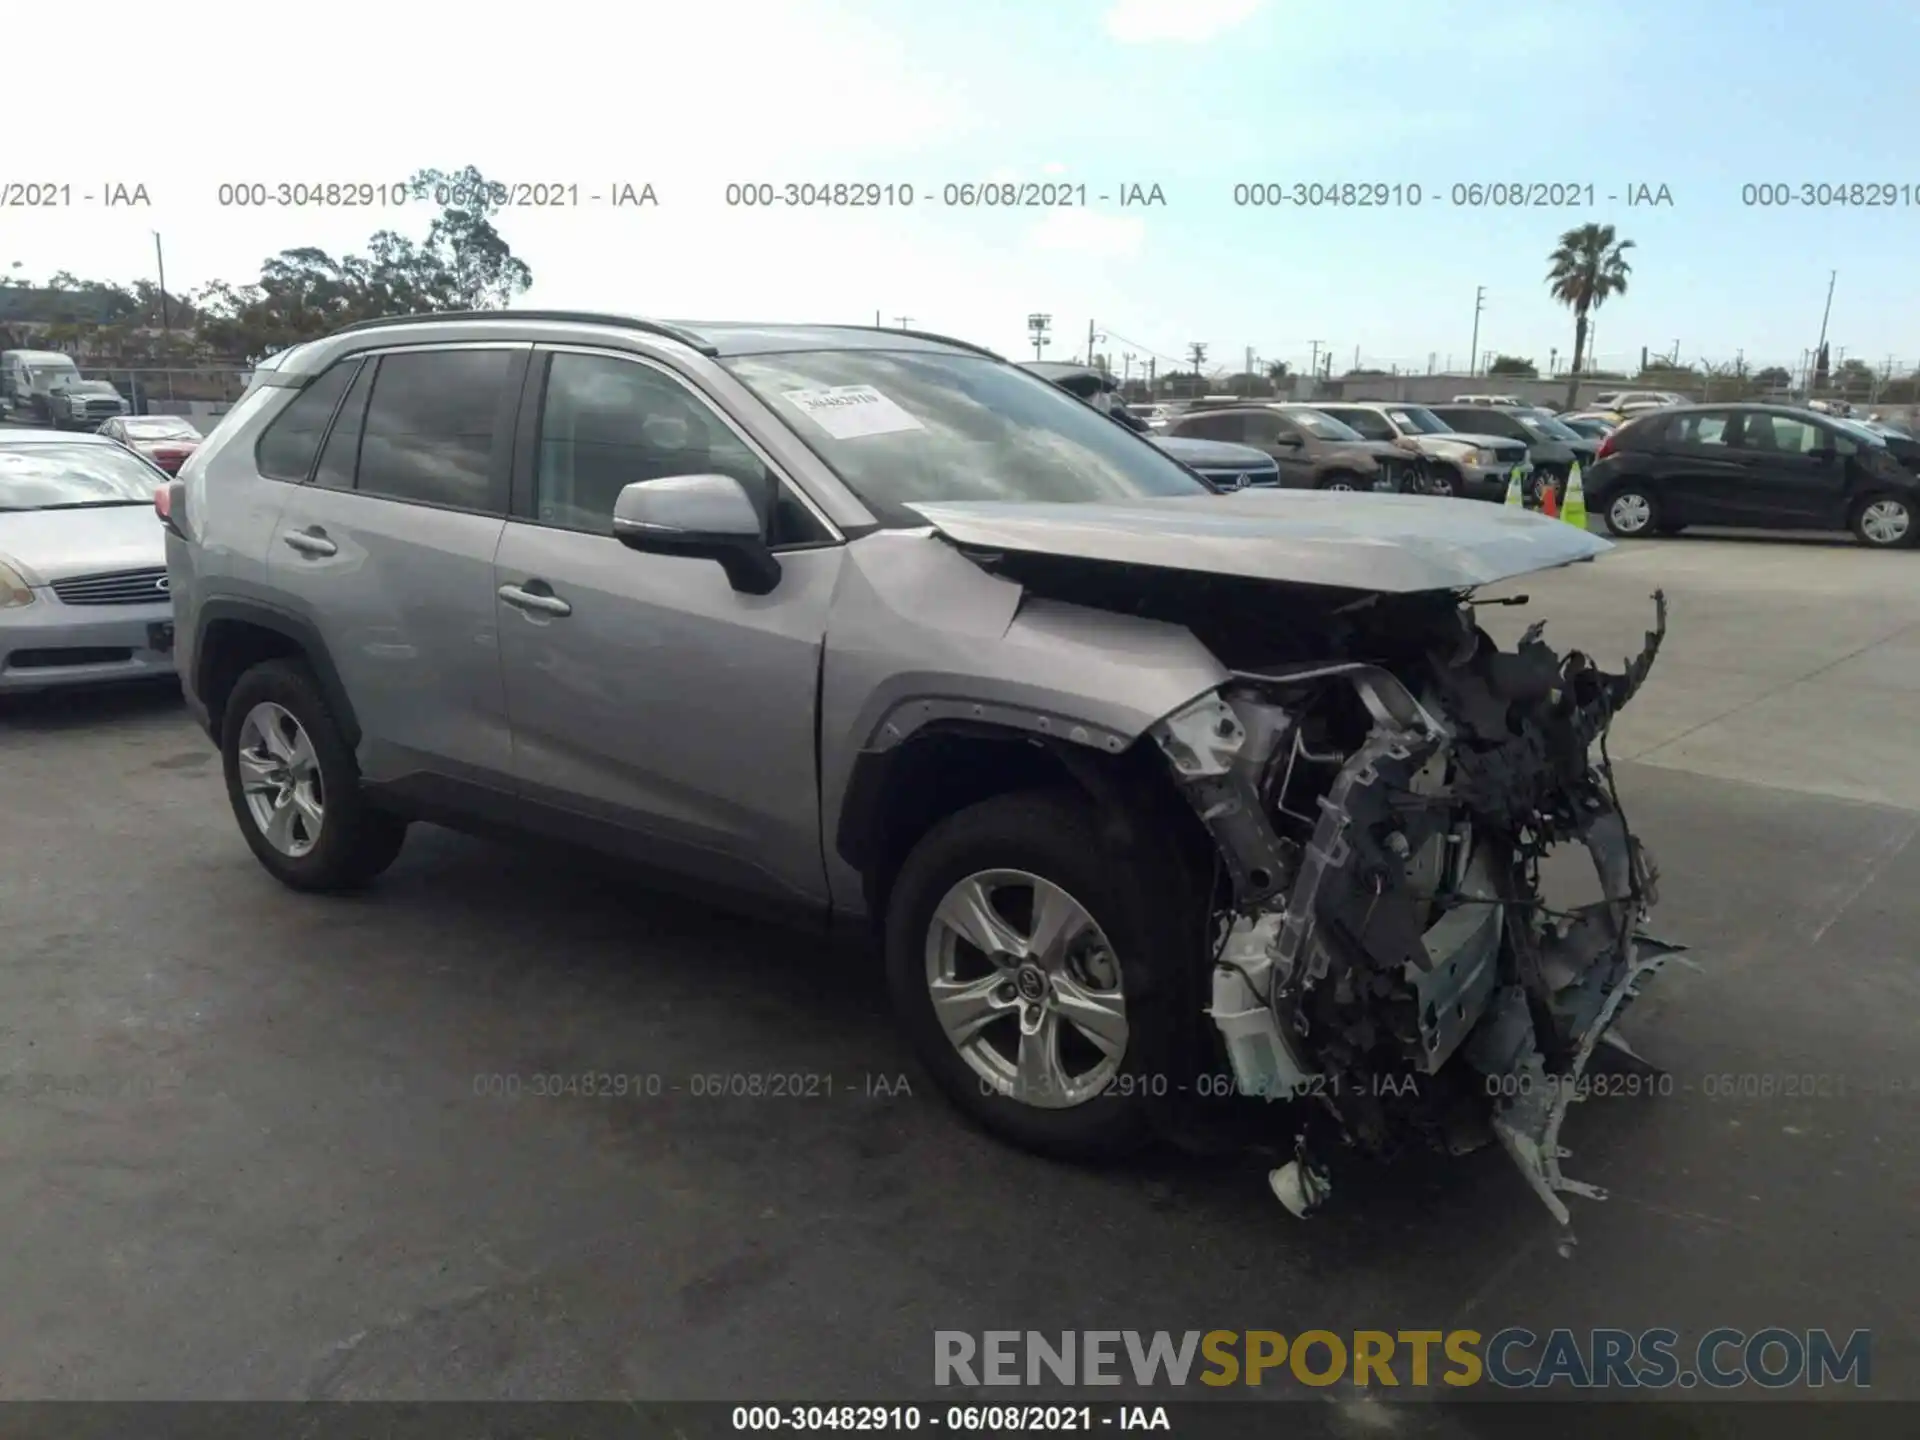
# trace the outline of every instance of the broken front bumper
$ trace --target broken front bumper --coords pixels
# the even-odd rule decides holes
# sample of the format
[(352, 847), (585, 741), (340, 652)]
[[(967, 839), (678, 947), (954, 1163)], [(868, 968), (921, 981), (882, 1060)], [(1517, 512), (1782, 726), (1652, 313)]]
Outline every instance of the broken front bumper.
[[(1599, 672), (1583, 654), (1554, 655), (1533, 627), (1514, 652), (1499, 651), (1467, 618), (1415, 691), (1384, 667), (1357, 661), (1236, 675), (1236, 682), (1168, 717), (1155, 736), (1220, 853), (1233, 891), (1216, 955), (1213, 1016), (1242, 1091), (1276, 1099), (1316, 1098), (1341, 1120), (1344, 1139), (1383, 1154), (1411, 1134), (1457, 1152), (1497, 1138), (1562, 1226), (1570, 1220), (1562, 1195), (1601, 1193), (1561, 1174), (1560, 1130), (1595, 1054), (1643, 983), (1679, 949), (1640, 934), (1658, 890), (1652, 860), (1625, 825), (1604, 745), (1606, 727), (1644, 681), (1666, 631), (1664, 598), (1656, 595), (1657, 623), (1640, 655), (1619, 674)], [(1272, 792), (1275, 768), (1301, 753), (1304, 718), (1329, 685), (1349, 686), (1370, 727), (1314, 801), (1317, 815), (1300, 815)], [(1555, 911), (1540, 898), (1538, 865), (1548, 850), (1577, 840), (1592, 857), (1603, 898), (1576, 911)], [(1325, 1172), (1305, 1153), (1273, 1177), (1276, 1194), (1302, 1214), (1326, 1194)], [(1280, 833), (1279, 812), (1312, 824), (1291, 838)]]

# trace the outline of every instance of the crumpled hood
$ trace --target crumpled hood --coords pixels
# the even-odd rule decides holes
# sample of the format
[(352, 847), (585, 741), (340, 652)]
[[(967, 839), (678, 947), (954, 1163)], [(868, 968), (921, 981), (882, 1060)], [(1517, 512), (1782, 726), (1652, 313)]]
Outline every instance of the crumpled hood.
[(994, 502), (919, 503), (910, 507), (953, 544), (980, 549), (1036, 553), (1300, 584), (1399, 593), (1472, 587), (1590, 559), (1614, 547), (1580, 528), (1524, 510), (1450, 498), (1304, 490), (1246, 490), (1223, 495), (1156, 497), (1124, 502), (1050, 503)]
[(151, 506), (136, 504), (85, 509), (0, 512), (0, 557), (20, 566), (30, 584), (42, 585), (77, 576), (166, 565), (165, 533)]

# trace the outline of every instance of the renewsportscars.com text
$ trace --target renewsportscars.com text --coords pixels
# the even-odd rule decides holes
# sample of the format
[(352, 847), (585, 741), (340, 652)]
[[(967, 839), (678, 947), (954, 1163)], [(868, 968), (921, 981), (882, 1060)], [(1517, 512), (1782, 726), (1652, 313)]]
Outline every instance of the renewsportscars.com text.
[(1857, 1329), (1838, 1340), (1824, 1329), (1712, 1329), (1687, 1343), (1672, 1329), (1557, 1329), (1541, 1334), (1516, 1326), (1488, 1334), (1472, 1330), (1246, 1331), (934, 1332), (936, 1386), (1255, 1386), (1293, 1382), (1311, 1386), (1553, 1388), (1594, 1389), (1787, 1387), (1871, 1386), (1871, 1332)]

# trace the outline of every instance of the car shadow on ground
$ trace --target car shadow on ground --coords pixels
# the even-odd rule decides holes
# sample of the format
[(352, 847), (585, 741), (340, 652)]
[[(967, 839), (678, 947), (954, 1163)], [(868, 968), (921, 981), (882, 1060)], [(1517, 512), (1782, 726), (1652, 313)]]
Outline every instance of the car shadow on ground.
[(92, 728), (180, 715), (185, 708), (178, 680), (167, 678), (0, 695), (0, 727), (42, 733)]
[[(987, 1188), (1028, 1183), (1115, 1187), (1112, 1203), (1228, 1224), (1254, 1238), (1292, 1237), (1302, 1223), (1285, 1213), (1267, 1185), (1267, 1172), (1287, 1160), (1305, 1117), (1301, 1106), (1261, 1106), (1252, 1144), (1194, 1147), (1190, 1131), (1125, 1160), (1100, 1164), (1057, 1162), (1021, 1152), (974, 1129), (941, 1097), (913, 1060), (891, 1017), (878, 947), (854, 938), (830, 940), (743, 916), (673, 889), (677, 883), (589, 852), (530, 855), (428, 826), (417, 826), (402, 858), (368, 900), (430, 912), (414, 919), (431, 928), (456, 914), (476, 935), (540, 935), (538, 945), (493, 945), (482, 974), (439, 971), (429, 982), (500, 994), (545, 992), (571, 1014), (591, 1006), (599, 1037), (642, 1034), (669, 1008), (682, 1036), (735, 1037), (722, 1069), (767, 1072), (816, 1070), (846, 1056), (848, 1069), (883, 1076), (910, 1075), (912, 1087), (850, 1138), (867, 1162), (884, 1162), (904, 1186), (956, 1166), (956, 1151)], [(1321, 1156), (1332, 1168), (1336, 1199), (1308, 1221), (1318, 1265), (1368, 1264), (1378, 1257), (1382, 1227), (1409, 1240), (1461, 1247), (1463, 1235), (1529, 1233), (1548, 1254), (1559, 1231), (1497, 1145), (1461, 1158), (1417, 1150), (1381, 1163), (1336, 1150)], [(575, 1029), (554, 1047), (553, 1068), (583, 1072), (608, 1068), (608, 1042)], [(727, 1125), (711, 1107), (699, 1111), (704, 1140), (723, 1144)], [(640, 1154), (658, 1131), (628, 1137)]]

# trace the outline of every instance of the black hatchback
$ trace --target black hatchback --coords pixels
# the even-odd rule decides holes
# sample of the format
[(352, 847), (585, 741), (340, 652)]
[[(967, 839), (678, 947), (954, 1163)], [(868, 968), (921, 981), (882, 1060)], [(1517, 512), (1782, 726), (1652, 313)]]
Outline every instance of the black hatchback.
[(1584, 485), (1588, 506), (1616, 536), (1629, 537), (1676, 533), (1690, 525), (1783, 529), (1850, 529), (1864, 545), (1890, 549), (1916, 542), (1915, 510), (1920, 504), (1920, 479), (1901, 465), (1883, 440), (1865, 429), (1805, 410), (1769, 404), (1667, 407), (1633, 417), (1601, 442), (1598, 459)]

